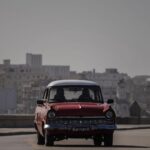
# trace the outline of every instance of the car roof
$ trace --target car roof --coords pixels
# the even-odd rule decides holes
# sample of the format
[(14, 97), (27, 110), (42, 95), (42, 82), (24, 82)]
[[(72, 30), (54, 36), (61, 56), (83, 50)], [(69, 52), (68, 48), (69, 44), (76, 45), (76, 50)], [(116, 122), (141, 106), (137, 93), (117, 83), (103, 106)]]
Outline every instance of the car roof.
[(55, 80), (57, 81), (53, 81), (48, 84), (47, 88), (54, 86), (70, 86), (68, 85), (74, 86), (78, 85), (83, 86), (100, 86), (95, 82), (87, 80)]

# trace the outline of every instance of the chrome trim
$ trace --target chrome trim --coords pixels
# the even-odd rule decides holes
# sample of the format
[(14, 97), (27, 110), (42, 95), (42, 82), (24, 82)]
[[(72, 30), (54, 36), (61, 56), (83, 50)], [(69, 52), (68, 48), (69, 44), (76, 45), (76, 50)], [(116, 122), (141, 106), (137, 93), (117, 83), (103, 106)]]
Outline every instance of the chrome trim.
[(75, 126), (63, 125), (64, 124), (60, 125), (61, 124), (55, 125), (45, 124), (44, 127), (44, 129), (52, 130), (56, 130), (54, 129), (59, 130), (72, 130), (72, 128), (83, 128), (81, 127), (85, 128), (86, 128), (86, 127), (90, 129), (89, 131), (96, 130), (103, 130), (108, 129), (109, 130), (113, 130), (117, 129), (117, 128), (116, 124), (109, 125), (103, 124), (99, 125), (95, 125), (85, 126), (86, 125), (82, 126), (76, 125)]

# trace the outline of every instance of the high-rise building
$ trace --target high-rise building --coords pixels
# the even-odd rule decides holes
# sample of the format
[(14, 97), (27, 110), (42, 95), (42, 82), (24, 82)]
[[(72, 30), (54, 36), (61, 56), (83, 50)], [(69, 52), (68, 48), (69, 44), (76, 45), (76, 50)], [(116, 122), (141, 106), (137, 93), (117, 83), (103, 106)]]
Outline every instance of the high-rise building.
[(42, 55), (40, 54), (35, 54), (27, 53), (26, 56), (26, 64), (32, 67), (41, 67), (42, 65)]

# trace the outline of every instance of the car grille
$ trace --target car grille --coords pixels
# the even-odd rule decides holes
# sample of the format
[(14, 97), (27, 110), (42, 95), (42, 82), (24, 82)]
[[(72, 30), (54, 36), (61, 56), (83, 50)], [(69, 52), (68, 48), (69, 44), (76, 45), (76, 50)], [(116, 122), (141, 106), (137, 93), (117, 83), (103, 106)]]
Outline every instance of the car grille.
[(87, 118), (89, 119), (85, 118), (87, 119), (83, 118), (85, 119), (81, 118), (83, 119), (79, 118), (74, 119), (70, 118), (65, 119), (67, 118), (63, 119), (62, 117), (61, 119), (57, 119), (49, 120), (49, 123), (52, 124), (57, 124), (72, 125), (90, 125), (105, 124), (112, 124), (112, 121), (109, 121), (103, 118), (97, 119), (93, 118), (95, 119), (91, 118)]

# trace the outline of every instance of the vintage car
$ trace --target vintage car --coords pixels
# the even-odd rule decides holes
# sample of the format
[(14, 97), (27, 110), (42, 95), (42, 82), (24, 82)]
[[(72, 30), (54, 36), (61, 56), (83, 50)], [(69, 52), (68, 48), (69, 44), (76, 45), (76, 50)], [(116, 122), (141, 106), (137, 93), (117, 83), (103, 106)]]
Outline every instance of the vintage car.
[(113, 134), (116, 127), (115, 121), (116, 117), (114, 111), (110, 105), (114, 101), (108, 98), (107, 103), (104, 102), (100, 86), (96, 83), (91, 81), (81, 80), (57, 80), (59, 81), (54, 81), (49, 84), (46, 88), (43, 95), (43, 99), (37, 101), (37, 106), (35, 112), (35, 118), (34, 122), (35, 128), (37, 132), (37, 144), (42, 145), (50, 146), (54, 145), (54, 142), (60, 140), (71, 138), (84, 138), (86, 139), (91, 138), (93, 141), (95, 146), (101, 146), (102, 142), (106, 146), (112, 146), (113, 142)]

